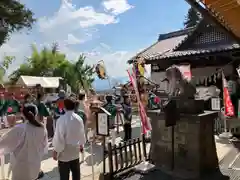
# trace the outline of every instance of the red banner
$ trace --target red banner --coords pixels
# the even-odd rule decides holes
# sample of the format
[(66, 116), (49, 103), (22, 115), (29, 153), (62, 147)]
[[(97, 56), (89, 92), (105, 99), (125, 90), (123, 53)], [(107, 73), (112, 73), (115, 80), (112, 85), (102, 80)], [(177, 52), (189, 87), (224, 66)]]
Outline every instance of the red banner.
[(139, 107), (139, 112), (141, 120), (142, 126), (142, 131), (144, 135), (145, 133), (146, 135), (147, 131), (151, 130), (151, 125), (149, 121), (144, 107), (140, 99), (140, 98), (137, 86), (136, 80), (136, 76), (135, 71), (134, 69), (129, 69), (131, 70), (127, 70), (129, 77), (130, 80), (132, 84), (135, 91), (135, 92), (137, 99)]
[(234, 108), (229, 94), (227, 81), (226, 80), (224, 74), (222, 73), (223, 89), (224, 106), (225, 112), (225, 116), (234, 116)]

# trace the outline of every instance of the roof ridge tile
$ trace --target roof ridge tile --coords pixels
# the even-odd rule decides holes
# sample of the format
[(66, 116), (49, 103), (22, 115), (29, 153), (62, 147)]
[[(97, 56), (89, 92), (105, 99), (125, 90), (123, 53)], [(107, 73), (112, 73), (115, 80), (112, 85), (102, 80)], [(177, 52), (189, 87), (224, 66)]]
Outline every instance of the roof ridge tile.
[(196, 26), (194, 26), (189, 28), (183, 29), (182, 29), (168, 33), (163, 34), (159, 34), (159, 36), (158, 41), (159, 41), (171, 38), (178, 36), (180, 36), (191, 33), (195, 30)]

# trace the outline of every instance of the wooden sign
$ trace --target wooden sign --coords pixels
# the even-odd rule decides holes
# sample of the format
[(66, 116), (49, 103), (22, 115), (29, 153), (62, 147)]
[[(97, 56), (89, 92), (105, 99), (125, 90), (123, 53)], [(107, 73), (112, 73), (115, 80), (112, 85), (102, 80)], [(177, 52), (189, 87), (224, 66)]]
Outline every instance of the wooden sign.
[(103, 108), (101, 108), (99, 112), (97, 114), (97, 119), (96, 123), (97, 127), (97, 132), (96, 130), (97, 135), (102, 136), (109, 136), (109, 118), (111, 114), (106, 110)]
[(211, 101), (211, 106), (212, 110), (216, 111), (220, 111), (221, 107), (220, 98), (212, 98)]

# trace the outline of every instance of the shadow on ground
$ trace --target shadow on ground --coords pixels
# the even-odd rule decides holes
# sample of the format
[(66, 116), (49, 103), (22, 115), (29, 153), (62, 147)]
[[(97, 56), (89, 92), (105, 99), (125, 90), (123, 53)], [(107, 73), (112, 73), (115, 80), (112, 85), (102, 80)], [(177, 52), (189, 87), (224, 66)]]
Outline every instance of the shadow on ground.
[(88, 166), (97, 165), (99, 165), (103, 160), (103, 146), (98, 144), (94, 144), (92, 145), (93, 159), (93, 164), (92, 161), (91, 150), (91, 148), (90, 144), (89, 146), (85, 148), (85, 151), (89, 153), (90, 155), (85, 158), (85, 161)]

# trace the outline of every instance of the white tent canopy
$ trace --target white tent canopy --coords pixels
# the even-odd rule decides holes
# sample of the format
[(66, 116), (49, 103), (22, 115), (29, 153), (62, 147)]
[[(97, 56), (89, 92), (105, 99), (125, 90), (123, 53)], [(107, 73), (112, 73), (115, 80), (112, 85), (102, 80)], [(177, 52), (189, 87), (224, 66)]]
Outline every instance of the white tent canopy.
[(39, 84), (44, 88), (58, 88), (60, 83), (59, 80), (63, 78), (59, 77), (44, 77), (28, 76), (20, 76), (20, 78), (18, 80), (16, 84), (19, 85), (30, 87), (34, 87)]

